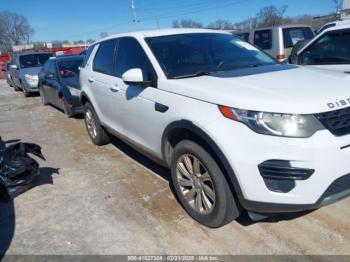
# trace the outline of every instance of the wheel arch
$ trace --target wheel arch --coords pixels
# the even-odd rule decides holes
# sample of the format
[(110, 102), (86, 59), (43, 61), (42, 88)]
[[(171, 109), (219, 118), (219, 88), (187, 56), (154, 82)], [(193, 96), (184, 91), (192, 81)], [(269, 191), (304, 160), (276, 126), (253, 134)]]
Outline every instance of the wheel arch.
[(82, 92), (80, 96), (80, 101), (82, 106), (83, 105), (84, 106), (88, 101), (91, 105), (91, 102), (87, 94), (83, 91)]
[(169, 167), (170, 165), (171, 157), (173, 149), (179, 142), (185, 139), (191, 140), (201, 145), (208, 151), (218, 164), (220, 168), (221, 168), (232, 191), (238, 198), (238, 200), (243, 197), (243, 195), (239, 183), (235, 174), (228, 160), (222, 151), (219, 147), (209, 135), (199, 127), (192, 122), (187, 120), (180, 120), (172, 123), (167, 126), (163, 134), (162, 139), (162, 155), (164, 160)]

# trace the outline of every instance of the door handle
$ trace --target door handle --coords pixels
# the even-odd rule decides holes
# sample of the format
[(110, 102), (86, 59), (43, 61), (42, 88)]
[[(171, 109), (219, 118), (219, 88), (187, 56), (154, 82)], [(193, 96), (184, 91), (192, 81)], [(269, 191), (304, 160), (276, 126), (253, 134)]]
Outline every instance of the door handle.
[(89, 83), (93, 83), (94, 81), (94, 79), (90, 78), (88, 79)]
[(168, 111), (169, 107), (165, 105), (161, 104), (157, 102), (155, 104), (155, 111), (161, 112), (162, 113), (166, 113), (164, 112)]
[(116, 87), (112, 87), (111, 86), (110, 91), (114, 93), (119, 92), (120, 89)]

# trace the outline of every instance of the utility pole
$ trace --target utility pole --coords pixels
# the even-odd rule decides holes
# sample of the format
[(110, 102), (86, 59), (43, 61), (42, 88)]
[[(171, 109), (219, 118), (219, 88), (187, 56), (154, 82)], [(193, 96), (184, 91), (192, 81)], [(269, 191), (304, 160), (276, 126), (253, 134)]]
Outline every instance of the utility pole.
[(157, 28), (159, 31), (160, 27), (160, 21), (158, 17), (156, 19)]
[(137, 23), (139, 23), (139, 21), (137, 17), (136, 8), (134, 1), (135, 0), (131, 0), (131, 8), (133, 16), (133, 21), (135, 25), (135, 27), (137, 27)]

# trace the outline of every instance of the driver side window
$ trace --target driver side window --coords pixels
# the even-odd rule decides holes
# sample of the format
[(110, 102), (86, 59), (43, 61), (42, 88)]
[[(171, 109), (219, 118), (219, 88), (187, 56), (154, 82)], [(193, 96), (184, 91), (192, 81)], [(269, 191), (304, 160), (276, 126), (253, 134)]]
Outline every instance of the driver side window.
[(303, 52), (300, 56), (299, 64), (303, 65), (316, 65), (339, 64), (346, 64), (350, 63), (350, 31), (346, 32), (331, 32), (325, 35), (319, 39)]
[(156, 74), (154, 70), (152, 65), (143, 49), (136, 39), (128, 37), (129, 38), (122, 38), (119, 40), (116, 65), (114, 75), (120, 79), (124, 73), (130, 69), (139, 68), (142, 70), (144, 80), (154, 82), (156, 81)]

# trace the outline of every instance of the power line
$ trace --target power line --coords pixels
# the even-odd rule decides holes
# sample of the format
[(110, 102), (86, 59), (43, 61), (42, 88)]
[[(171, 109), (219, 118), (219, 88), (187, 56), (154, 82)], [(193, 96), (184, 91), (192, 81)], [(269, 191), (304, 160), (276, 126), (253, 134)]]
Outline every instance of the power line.
[[(137, 18), (139, 22), (146, 21), (156, 21), (156, 20), (173, 18), (181, 16), (186, 15), (203, 12), (214, 10), (236, 5), (249, 1), (250, 0), (243, 0), (231, 2), (234, 0), (229, 0), (220, 4), (215, 3), (215, 6), (211, 5), (203, 6), (202, 8), (192, 7), (187, 10), (185, 10), (177, 12), (165, 13), (164, 15), (156, 16), (158, 15), (149, 16), (142, 18)], [(98, 29), (92, 30), (87, 32), (86, 31), (84, 35), (86, 35), (110, 29), (116, 27), (128, 24), (130, 24), (130, 22), (123, 22), (106, 27), (102, 27)], [(82, 37), (80, 36), (75, 35), (77, 36), (72, 36), (72, 38), (75, 37)]]
[[(158, 16), (159, 19), (163, 19), (172, 18), (180, 16), (192, 14), (197, 13), (219, 9), (226, 7), (235, 5), (240, 4), (244, 2), (246, 2), (249, 0), (241, 0), (239, 1), (231, 2), (227, 3), (217, 4), (214, 6), (208, 6), (200, 8), (192, 8), (191, 10), (183, 11), (185, 12), (174, 13), (170, 13), (166, 14), (163, 16)], [(145, 21), (154, 20), (154, 16), (150, 16), (148, 17), (140, 18), (141, 23), (143, 21)]]

